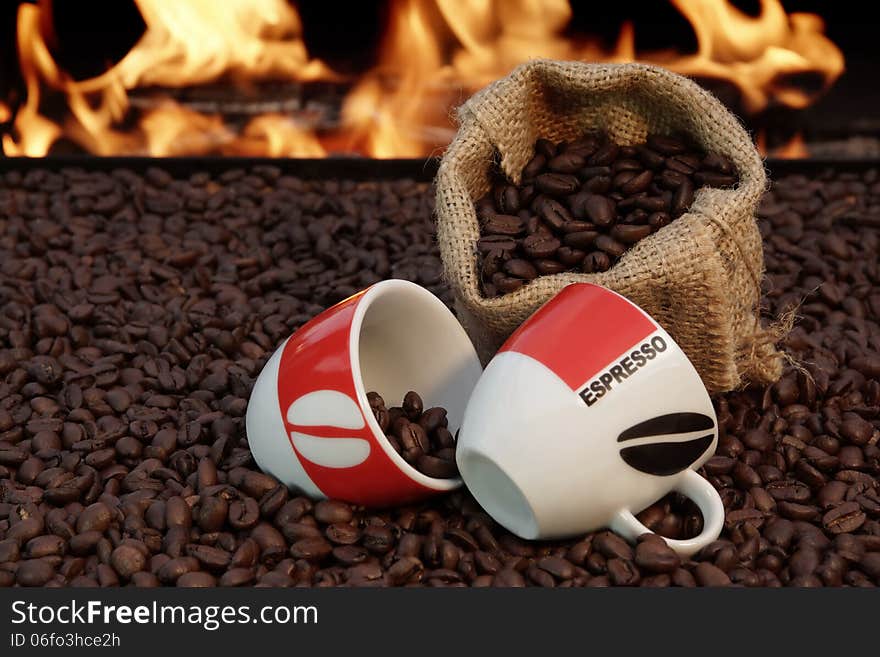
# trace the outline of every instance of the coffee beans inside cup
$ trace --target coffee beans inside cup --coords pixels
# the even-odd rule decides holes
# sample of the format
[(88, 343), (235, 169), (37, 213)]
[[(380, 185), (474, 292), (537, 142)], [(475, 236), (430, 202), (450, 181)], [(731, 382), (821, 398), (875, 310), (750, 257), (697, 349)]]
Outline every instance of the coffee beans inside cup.
[(455, 438), (448, 428), (447, 410), (439, 406), (425, 409), (421, 396), (414, 391), (408, 391), (401, 404), (387, 409), (383, 397), (375, 392), (367, 392), (368, 401), (378, 423), (392, 447), (412, 466), (425, 475), (436, 478), (449, 478), (459, 476), (455, 460)]
[(596, 273), (610, 269), (630, 247), (687, 212), (699, 187), (730, 187), (738, 181), (733, 165), (724, 155), (703, 152), (679, 137), (649, 135), (645, 143), (628, 146), (615, 145), (605, 134), (589, 134), (574, 141), (555, 144), (543, 138), (536, 141), (534, 157), (523, 168), (520, 185), (515, 185), (497, 171), (491, 191), (475, 203), (482, 234), (477, 243), (478, 263), (483, 292), (488, 298), (512, 292), (538, 276), (569, 272)]

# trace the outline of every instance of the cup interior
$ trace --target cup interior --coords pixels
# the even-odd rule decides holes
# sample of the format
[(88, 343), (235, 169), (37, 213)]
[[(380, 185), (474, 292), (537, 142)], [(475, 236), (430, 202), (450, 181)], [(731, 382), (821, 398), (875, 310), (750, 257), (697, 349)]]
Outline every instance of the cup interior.
[[(399, 405), (407, 391), (414, 390), (422, 397), (425, 408), (440, 406), (446, 408), (450, 431), (455, 432), (460, 426), (469, 397), (482, 371), (477, 354), (469, 338), (455, 317), (441, 301), (425, 289), (408, 281), (390, 280), (377, 284), (367, 292), (358, 308), (352, 328), (352, 368), (362, 407), (369, 408), (365, 392), (375, 391), (382, 395), (388, 406)], [(366, 413), (371, 426), (393, 460), (408, 472), (422, 475), (403, 460), (383, 438), (383, 434), (371, 414)]]
[(468, 451), (458, 462), (468, 483), (468, 488), (483, 508), (498, 522), (520, 537), (531, 540), (538, 538), (540, 533), (536, 515), (524, 493), (512, 478), (493, 460), (477, 451)]

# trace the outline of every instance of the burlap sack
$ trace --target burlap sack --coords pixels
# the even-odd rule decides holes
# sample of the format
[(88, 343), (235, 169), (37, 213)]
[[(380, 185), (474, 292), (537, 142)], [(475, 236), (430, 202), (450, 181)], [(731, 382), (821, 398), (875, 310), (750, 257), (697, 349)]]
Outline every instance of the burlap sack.
[[(534, 60), (475, 94), (458, 110), (459, 131), (443, 157), (436, 180), (438, 238), (446, 275), (454, 292), (458, 314), (485, 361), (517, 326), (568, 283), (583, 281), (598, 283), (621, 293), (650, 313), (676, 340), (691, 359), (710, 392), (727, 391), (751, 382), (768, 384), (781, 376), (782, 357), (775, 347), (779, 332), (762, 327), (757, 314), (763, 265), (762, 242), (753, 214), (767, 183), (762, 161), (745, 130), (718, 100), (690, 80), (660, 68), (637, 64), (596, 64)], [(739, 171), (740, 183), (733, 189), (700, 189), (689, 212), (631, 248), (610, 271), (598, 274), (567, 273), (540, 277), (514, 292), (497, 298), (481, 297), (475, 246), (480, 232), (473, 202), (489, 190), (489, 170), (497, 152), (503, 172), (516, 183), (540, 136), (555, 141), (575, 138), (592, 129), (605, 130), (618, 144), (642, 143), (648, 133), (688, 133), (703, 149), (727, 155)]]

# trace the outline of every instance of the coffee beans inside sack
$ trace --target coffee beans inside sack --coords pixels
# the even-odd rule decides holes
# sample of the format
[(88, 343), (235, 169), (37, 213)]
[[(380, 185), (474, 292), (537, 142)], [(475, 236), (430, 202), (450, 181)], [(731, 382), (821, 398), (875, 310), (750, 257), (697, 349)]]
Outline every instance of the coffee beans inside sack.
[(696, 188), (706, 186), (729, 187), (738, 181), (732, 164), (726, 157), (713, 153), (705, 154), (682, 139), (650, 134), (646, 143), (621, 147), (602, 134), (589, 134), (570, 142), (555, 143), (539, 138), (533, 156), (523, 169), (519, 186), (497, 171), (491, 191), (476, 203), (482, 238), (477, 241), (478, 261), (483, 293), (487, 298), (514, 291), (535, 277), (566, 272), (594, 273), (608, 271), (630, 247), (685, 213), (693, 202)]
[[(748, 383), (770, 383), (780, 378), (783, 360), (775, 345), (783, 331), (768, 318), (762, 321), (758, 307), (764, 263), (755, 210), (767, 183), (762, 161), (742, 126), (716, 98), (689, 80), (660, 68), (638, 64), (594, 64), (533, 60), (480, 91), (458, 110), (459, 131), (443, 158), (436, 181), (438, 239), (446, 275), (454, 294), (457, 313), (485, 362), (516, 327), (565, 286), (574, 282), (591, 282), (608, 287), (635, 302), (659, 322), (685, 351), (711, 393), (734, 389)], [(523, 190), (535, 215), (521, 217)], [(546, 197), (535, 207), (529, 194)]]

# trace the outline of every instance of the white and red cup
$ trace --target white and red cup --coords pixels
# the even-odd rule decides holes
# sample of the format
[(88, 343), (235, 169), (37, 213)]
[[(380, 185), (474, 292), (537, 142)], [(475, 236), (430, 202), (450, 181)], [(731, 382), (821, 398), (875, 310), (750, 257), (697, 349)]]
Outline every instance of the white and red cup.
[(487, 512), (510, 531), (526, 539), (566, 537), (607, 526), (631, 541), (650, 531), (634, 515), (673, 490), (694, 500), (703, 514), (703, 531), (687, 541), (666, 539), (670, 547), (687, 556), (719, 537), (725, 513), (718, 492), (694, 470), (711, 457), (717, 444), (717, 421), (711, 401), (696, 370), (670, 336), (646, 313), (624, 297), (593, 284), (571, 284), (540, 308), (509, 338), (487, 366), (468, 403), (457, 444), (457, 462), (464, 482)]
[(465, 331), (445, 305), (424, 288), (404, 280), (388, 280), (376, 284), (321, 313), (288, 338), (272, 356), (257, 379), (249, 402), (246, 425), (250, 448), (258, 465), (287, 485), (315, 498), (329, 497), (374, 507), (409, 503), (460, 487), (460, 478), (434, 479), (413, 468), (391, 447), (371, 411), (366, 394), (375, 390), (389, 402), (402, 400), (406, 392), (413, 389), (421, 394), (426, 406), (446, 407), (449, 428), (453, 433), (459, 428), (467, 402), (483, 368)]

